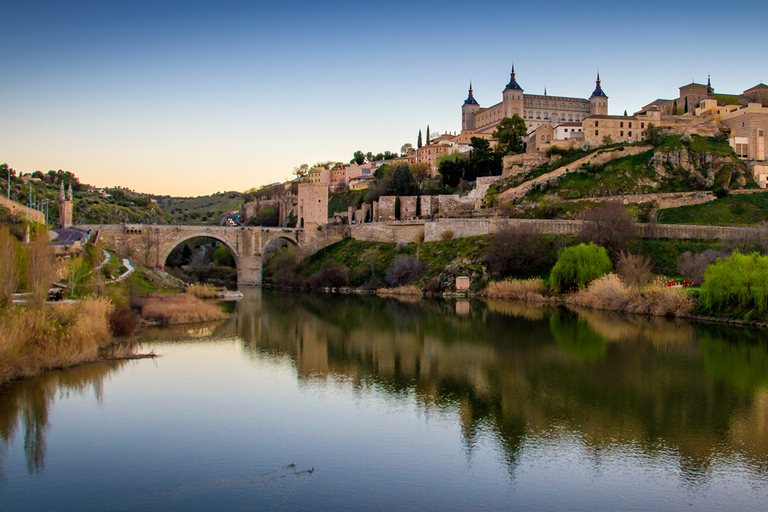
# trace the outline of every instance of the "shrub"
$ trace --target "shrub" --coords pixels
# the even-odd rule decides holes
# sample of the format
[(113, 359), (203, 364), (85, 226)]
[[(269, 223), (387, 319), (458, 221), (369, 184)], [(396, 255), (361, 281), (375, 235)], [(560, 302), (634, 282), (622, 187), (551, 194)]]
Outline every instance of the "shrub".
[(445, 241), (450, 240), (453, 238), (454, 234), (452, 230), (447, 230), (442, 233), (441, 238)]
[(284, 247), (277, 250), (268, 260), (263, 268), (263, 277), (265, 282), (270, 283), (278, 287), (289, 288), (297, 286), (300, 280), (297, 275), (298, 258), (295, 250), (291, 247)]
[(112, 335), (118, 337), (123, 337), (130, 336), (135, 330), (139, 322), (139, 317), (126, 303), (122, 303), (115, 306), (109, 314), (109, 329)]
[(214, 285), (197, 283), (190, 286), (186, 289), (186, 293), (188, 293), (198, 298), (207, 299), (216, 298), (219, 292), (219, 290)]
[(6, 225), (0, 225), (0, 261), (2, 261), (2, 265), (0, 265), (0, 307), (3, 307), (10, 303), (11, 297), (16, 290), (19, 278), (17, 265), (18, 243)]
[(584, 216), (585, 224), (578, 237), (580, 242), (591, 242), (605, 248), (614, 260), (618, 259), (620, 252), (626, 248), (627, 242), (635, 238), (637, 231), (634, 217), (623, 205), (613, 202), (608, 202), (604, 206), (595, 208), (586, 212)]
[(717, 261), (717, 259), (725, 255), (721, 252), (709, 249), (700, 253), (694, 254), (689, 251), (684, 252), (678, 259), (678, 265), (681, 274), (695, 286), (699, 286), (704, 282), (705, 272), (706, 268)]
[(349, 281), (347, 268), (338, 264), (326, 260), (322, 265), (319, 271), (310, 277), (309, 281), (309, 285), (312, 289), (331, 288), (346, 287)]
[(715, 197), (721, 199), (727, 197), (729, 194), (729, 190), (726, 188), (718, 188), (714, 191)]
[(534, 232), (529, 226), (519, 225), (506, 228), (495, 233), (483, 259), (493, 277), (498, 278), (510, 276), (529, 276), (539, 274), (552, 264), (552, 252), (545, 238), (540, 234)]
[(204, 302), (189, 294), (170, 294), (155, 292), (146, 297), (141, 308), (141, 315), (144, 319), (164, 324), (173, 323), (180, 323), (199, 322), (222, 319), (224, 316), (220, 308), (216, 305)]
[(425, 269), (424, 263), (417, 259), (404, 256), (398, 256), (387, 271), (385, 279), (386, 284), (391, 287), (401, 286), (410, 284), (420, 279)]
[(569, 303), (593, 308), (661, 316), (679, 316), (689, 313), (693, 307), (693, 303), (682, 289), (669, 288), (663, 279), (659, 278), (649, 285), (642, 289), (627, 287), (616, 274), (607, 274), (592, 282), (589, 287), (568, 298)]
[(612, 266), (605, 248), (592, 244), (582, 244), (564, 249), (552, 270), (550, 277), (550, 284), (554, 293), (561, 293), (576, 289), (583, 288), (594, 280), (611, 271)]
[(642, 286), (647, 284), (652, 280), (653, 276), (650, 257), (644, 256), (634, 255), (626, 252), (622, 252), (619, 257), (616, 267), (617, 273), (624, 283), (636, 286)]
[(764, 315), (768, 310), (768, 257), (753, 253), (745, 256), (736, 250), (731, 256), (707, 267), (700, 295), (703, 307), (713, 313), (728, 316), (738, 316), (748, 320), (755, 314)]

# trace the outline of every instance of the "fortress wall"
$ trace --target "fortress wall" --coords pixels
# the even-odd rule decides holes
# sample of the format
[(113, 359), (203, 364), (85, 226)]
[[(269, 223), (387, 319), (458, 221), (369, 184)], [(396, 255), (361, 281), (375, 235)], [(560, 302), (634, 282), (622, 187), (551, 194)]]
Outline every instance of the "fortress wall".
[(417, 203), (418, 199), (417, 196), (400, 196), (400, 219), (406, 220), (416, 218), (417, 216)]
[(380, 196), (379, 199), (379, 216), (378, 220), (383, 222), (396, 220), (395, 213), (395, 208), (396, 196)]

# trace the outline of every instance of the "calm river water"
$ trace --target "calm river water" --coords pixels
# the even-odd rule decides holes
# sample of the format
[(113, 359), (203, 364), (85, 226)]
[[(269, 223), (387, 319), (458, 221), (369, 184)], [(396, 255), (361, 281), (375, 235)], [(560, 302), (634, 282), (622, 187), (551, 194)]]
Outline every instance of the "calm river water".
[(0, 396), (0, 511), (76, 510), (80, 511), (139, 510), (760, 510), (768, 510), (768, 335), (762, 331), (644, 317), (625, 317), (605, 312), (527, 307), (515, 302), (424, 301), (411, 303), (365, 296), (294, 295), (255, 290), (237, 306), (237, 315), (221, 324), (146, 331), (142, 349), (162, 355), (157, 359), (85, 366), (6, 386)]

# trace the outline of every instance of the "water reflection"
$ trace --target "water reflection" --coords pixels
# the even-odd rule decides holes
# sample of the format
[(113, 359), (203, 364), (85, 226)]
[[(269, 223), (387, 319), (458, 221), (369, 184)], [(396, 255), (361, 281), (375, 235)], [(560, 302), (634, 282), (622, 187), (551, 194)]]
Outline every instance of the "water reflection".
[(716, 459), (735, 454), (747, 456), (756, 470), (765, 471), (768, 448), (768, 350), (764, 331), (750, 329), (748, 338), (739, 330), (654, 317), (626, 316), (600, 311), (528, 306), (517, 302), (462, 302), (426, 301), (416, 304), (381, 298), (264, 293), (262, 297), (243, 301), (234, 327), (246, 350), (257, 357), (265, 351), (292, 357), (301, 380), (345, 379), (357, 385), (374, 385), (396, 395), (414, 395), (423, 408), (454, 406), (458, 411), (469, 456), (477, 436), (489, 433), (495, 437), (512, 472), (519, 462), (521, 446), (528, 440), (558, 432), (577, 437), (595, 459), (618, 446), (632, 446), (653, 457), (678, 456), (681, 473), (699, 479)]
[[(91, 392), (98, 402), (102, 401), (104, 383), (116, 371), (124, 365), (127, 361), (113, 361), (86, 365), (63, 371), (50, 371), (38, 377), (7, 384), (0, 389), (0, 438), (6, 447), (19, 430), (23, 431), (24, 439), (24, 450), (28, 472), (33, 474), (40, 471), (45, 467), (46, 433), (49, 426), (49, 411), (57, 399), (67, 398), (74, 394), (81, 395)], [(0, 477), (2, 477), (2, 458), (0, 458)]]

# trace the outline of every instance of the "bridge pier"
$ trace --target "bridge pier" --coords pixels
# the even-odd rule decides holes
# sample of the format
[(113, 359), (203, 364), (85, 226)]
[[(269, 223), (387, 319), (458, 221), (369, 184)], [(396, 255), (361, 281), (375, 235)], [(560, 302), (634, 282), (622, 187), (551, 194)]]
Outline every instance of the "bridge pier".
[(249, 257), (241, 256), (240, 260), (237, 266), (237, 279), (238, 285), (251, 285), (260, 286), (262, 283), (262, 266), (260, 257), (251, 256)]

